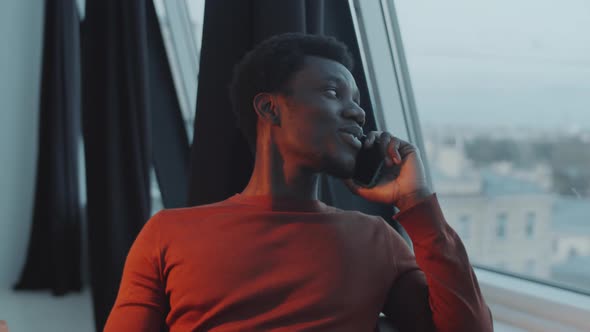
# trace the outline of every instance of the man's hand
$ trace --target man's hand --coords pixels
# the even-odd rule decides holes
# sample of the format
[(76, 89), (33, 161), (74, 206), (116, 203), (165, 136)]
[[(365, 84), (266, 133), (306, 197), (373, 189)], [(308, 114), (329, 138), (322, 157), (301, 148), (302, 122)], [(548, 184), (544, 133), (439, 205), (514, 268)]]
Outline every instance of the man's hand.
[(354, 183), (351, 178), (343, 181), (352, 192), (370, 201), (387, 204), (393, 204), (403, 211), (418, 203), (426, 197), (433, 194), (427, 183), (424, 168), (420, 156), (416, 147), (386, 132), (373, 131), (367, 134), (364, 147), (368, 148), (375, 144), (379, 144), (385, 157), (385, 164), (380, 177), (376, 185), (372, 188), (364, 188)]
[(0, 320), (0, 332), (9, 332), (8, 327), (6, 321), (2, 320)]

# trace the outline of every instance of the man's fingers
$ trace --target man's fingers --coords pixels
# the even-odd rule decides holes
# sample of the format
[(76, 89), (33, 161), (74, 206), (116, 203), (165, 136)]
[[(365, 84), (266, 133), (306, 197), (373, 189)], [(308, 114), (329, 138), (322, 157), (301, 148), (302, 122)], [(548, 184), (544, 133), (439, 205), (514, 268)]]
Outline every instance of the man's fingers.
[(400, 162), (404, 159), (410, 154), (416, 152), (417, 152), (417, 147), (412, 144), (399, 138), (394, 136), (393, 139), (395, 142), (395, 147), (394, 151), (390, 151), (391, 153), (395, 152), (397, 157)]
[(390, 153), (392, 141), (394, 144), (393, 136), (387, 132), (382, 132), (379, 137), (380, 149), (383, 156), (384, 154), (385, 163), (386, 161), (387, 166), (392, 166), (395, 162), (394, 157), (395, 156)]
[(379, 144), (381, 151), (385, 157), (385, 161), (388, 166), (398, 165), (410, 154), (417, 151), (416, 147), (410, 143), (398, 138), (387, 132), (377, 131), (368, 132), (364, 145), (365, 148), (369, 148), (375, 144)]
[(377, 138), (380, 133), (380, 132), (373, 131), (368, 133), (364, 143), (364, 147), (367, 148), (371, 147), (373, 145)]
[(401, 142), (397, 137), (393, 137), (388, 151), (389, 155), (391, 155), (392, 159), (395, 164), (401, 164), (401, 163), (403, 159), (399, 151), (400, 149)]
[(401, 141), (400, 144), (398, 151), (402, 158), (406, 158), (409, 155), (413, 153), (417, 153), (418, 151), (417, 147), (410, 143), (403, 141)]
[(403, 141), (396, 137), (388, 133), (384, 133), (387, 134), (380, 137), (387, 140), (387, 144), (382, 147), (384, 148), (383, 152), (386, 157), (386, 161), (388, 166), (392, 166), (395, 164), (399, 164), (403, 161), (402, 156), (399, 151)]

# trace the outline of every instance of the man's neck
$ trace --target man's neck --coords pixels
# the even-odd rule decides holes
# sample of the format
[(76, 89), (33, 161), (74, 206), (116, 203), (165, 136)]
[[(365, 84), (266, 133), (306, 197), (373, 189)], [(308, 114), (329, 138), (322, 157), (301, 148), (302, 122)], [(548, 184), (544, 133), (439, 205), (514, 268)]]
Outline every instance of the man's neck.
[(291, 198), (297, 200), (314, 200), (318, 199), (318, 183), (319, 175), (305, 170), (300, 167), (286, 163), (276, 151), (262, 151), (258, 150), (254, 169), (249, 182), (241, 194), (249, 196), (271, 196), (283, 198)]

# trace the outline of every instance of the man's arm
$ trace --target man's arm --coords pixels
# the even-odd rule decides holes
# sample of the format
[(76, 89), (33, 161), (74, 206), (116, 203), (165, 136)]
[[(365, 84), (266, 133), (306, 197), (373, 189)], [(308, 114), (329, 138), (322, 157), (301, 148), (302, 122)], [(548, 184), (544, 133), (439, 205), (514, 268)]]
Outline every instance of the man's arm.
[(128, 254), (117, 298), (106, 323), (104, 332), (133, 331), (159, 332), (164, 323), (167, 305), (161, 273), (161, 262), (159, 246), (158, 214), (146, 223), (146, 224), (137, 237)]
[[(435, 194), (431, 195), (413, 206), (396, 215), (395, 219), (403, 225), (413, 241), (416, 260), (420, 269), (411, 267), (402, 272), (394, 282), (384, 308), (384, 314), (392, 319), (400, 331), (476, 331), (480, 332), (493, 331), (491, 314), (481, 294), (477, 280), (464, 247), (458, 236), (445, 221)], [(408, 251), (395, 253), (395, 259), (405, 259), (412, 254)], [(389, 227), (389, 232), (396, 232)]]
[[(371, 188), (362, 187), (350, 179), (343, 181), (352, 192), (370, 201), (397, 206), (402, 211), (394, 217), (404, 226), (414, 244), (415, 260), (408, 247), (396, 245), (390, 248), (397, 279), (392, 281), (392, 288), (385, 308), (384, 313), (396, 321), (401, 331), (448, 331), (485, 332), (493, 330), (491, 315), (483, 299), (475, 276), (462, 243), (457, 235), (445, 221), (436, 197), (431, 192), (419, 151), (416, 147), (386, 132), (368, 132), (364, 145), (367, 149), (378, 143), (385, 157), (385, 167), (383, 167), (377, 184)], [(401, 238), (391, 227), (387, 227), (393, 243), (395, 237)]]

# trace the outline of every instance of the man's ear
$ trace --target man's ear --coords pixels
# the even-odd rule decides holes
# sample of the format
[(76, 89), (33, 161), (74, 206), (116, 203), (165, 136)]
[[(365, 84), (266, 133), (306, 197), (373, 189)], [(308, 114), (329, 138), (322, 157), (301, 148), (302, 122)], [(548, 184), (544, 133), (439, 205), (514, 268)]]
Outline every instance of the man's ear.
[(280, 108), (276, 96), (270, 93), (258, 93), (253, 99), (253, 106), (260, 119), (264, 121), (268, 121), (275, 125), (280, 125)]

